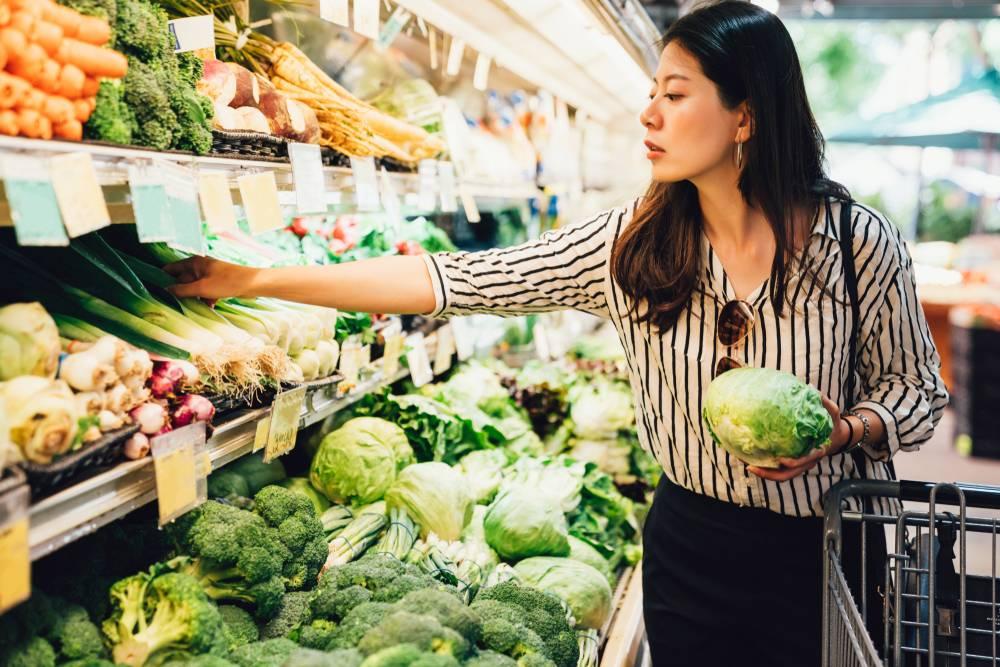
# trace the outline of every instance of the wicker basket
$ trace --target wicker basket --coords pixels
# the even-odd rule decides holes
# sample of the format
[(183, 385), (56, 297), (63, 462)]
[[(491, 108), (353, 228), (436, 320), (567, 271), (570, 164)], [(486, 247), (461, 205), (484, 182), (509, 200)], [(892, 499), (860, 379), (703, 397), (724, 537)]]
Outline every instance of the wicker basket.
[(75, 481), (91, 472), (117, 463), (121, 458), (125, 442), (140, 429), (134, 424), (105, 433), (101, 438), (85, 445), (79, 450), (62, 457), (50, 464), (41, 464), (24, 461), (19, 464), (25, 473), (34, 496), (46, 495), (70, 481)]
[(213, 137), (212, 154), (218, 156), (253, 158), (258, 160), (286, 162), (288, 158), (288, 141), (283, 138), (257, 132), (247, 131), (225, 131), (213, 129)]

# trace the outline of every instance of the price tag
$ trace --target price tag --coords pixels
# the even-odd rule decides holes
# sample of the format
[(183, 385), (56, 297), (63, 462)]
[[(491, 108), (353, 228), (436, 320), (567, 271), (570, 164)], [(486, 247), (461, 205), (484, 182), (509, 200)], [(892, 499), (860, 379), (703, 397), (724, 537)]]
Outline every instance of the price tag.
[(460, 195), (467, 221), (471, 224), (475, 224), (481, 221), (479, 209), (474, 197), (464, 185), (459, 187)]
[(431, 70), (433, 71), (438, 69), (438, 64), (439, 56), (437, 44), (437, 36), (436, 31), (432, 26), (428, 26), (428, 37), (429, 59), (429, 65)]
[(90, 153), (72, 153), (51, 158), (51, 170), (52, 182), (64, 224), (70, 237), (77, 237), (110, 225), (110, 215), (97, 176)]
[(323, 20), (347, 27), (350, 27), (350, 21), (349, 4), (348, 0), (320, 0), (319, 10), (320, 16)]
[(319, 145), (299, 143), (291, 143), (288, 147), (293, 173), (297, 209), (300, 214), (323, 213), (327, 212), (326, 193), (321, 152)]
[(446, 372), (451, 368), (453, 355), (455, 352), (455, 342), (452, 330), (450, 326), (445, 326), (440, 328), (436, 331), (437, 337), (437, 341), (433, 371), (435, 376), (440, 375)]
[(128, 168), (129, 185), (133, 211), (139, 240), (143, 243), (162, 242), (173, 242), (174, 236), (171, 221), (169, 203), (164, 182), (158, 171), (150, 164), (130, 164)]
[(397, 191), (389, 173), (383, 166), (380, 173), (381, 181), (381, 195), (383, 207), (385, 209), (388, 221), (388, 225), (394, 234), (398, 234), (403, 223), (402, 208), (401, 202)]
[(532, 329), (534, 345), (538, 358), (543, 361), (548, 361), (552, 359), (547, 330), (542, 323), (536, 323)]
[(366, 157), (359, 157), (351, 156), (350, 161), (353, 174), (358, 211), (377, 211), (380, 207), (378, 184), (374, 158), (370, 156)]
[(432, 212), (436, 209), (437, 197), (437, 184), (438, 164), (436, 160), (430, 159), (420, 160), (418, 167), (419, 178), (418, 205), (421, 211), (428, 212)]
[(409, 22), (412, 17), (409, 11), (401, 7), (397, 7), (392, 13), (383, 26), (378, 38), (378, 44), (380, 48), (387, 48), (403, 30)]
[(452, 38), (447, 60), (446, 65), (446, 72), (447, 76), (452, 77), (457, 76), (460, 71), (464, 53), (465, 45), (464, 41), (456, 38)]
[(371, 345), (364, 345), (361, 349), (359, 355), (359, 370), (367, 368), (371, 365)]
[(201, 223), (201, 213), (198, 202), (198, 193), (197, 180), (194, 169), (190, 167), (161, 162), (158, 167), (164, 179), (170, 214), (173, 226), (174, 237), (171, 246), (198, 255), (205, 255)]
[(199, 196), (202, 210), (208, 228), (213, 231), (237, 230), (237, 219), (228, 179), (225, 174), (216, 172), (199, 173), (198, 181), (199, 187)]
[(362, 348), (359, 342), (354, 340), (347, 340), (341, 347), (339, 363), (339, 369), (341, 374), (346, 382), (353, 385), (357, 384), (362, 363)]
[(481, 91), (485, 91), (488, 86), (488, 80), (490, 68), (492, 61), (490, 57), (482, 53), (478, 53), (477, 59), (474, 72), (473, 83), (474, 87)]
[(29, 521), (27, 510), (29, 499), (29, 487), (21, 486), (4, 495), (0, 509), (0, 582), (0, 614), (22, 602), (30, 596), (31, 587), (29, 537)]
[(257, 452), (264, 448), (267, 444), (270, 425), (270, 413), (257, 422), (253, 447), (252, 448), (252, 452)]
[(198, 461), (205, 449), (206, 431), (204, 422), (198, 422), (153, 438), (151, 443), (159, 511), (159, 524), (163, 526), (205, 501), (204, 477), (201, 477), (201, 488), (199, 493)]
[(458, 358), (461, 361), (466, 361), (474, 356), (475, 348), (474, 332), (468, 319), (464, 317), (454, 317), (449, 320), (453, 335)]
[(440, 161), (437, 166), (439, 178), (441, 208), (442, 212), (455, 212), (457, 209), (457, 202), (455, 172), (453, 163), (449, 161)]
[(7, 198), (18, 244), (24, 246), (64, 246), (69, 244), (51, 179), (48, 162), (39, 158), (8, 156), (3, 159), (3, 174)]
[(406, 336), (400, 332), (386, 337), (386, 339), (383, 356), (383, 376), (386, 378), (392, 378), (398, 373), (399, 367), (399, 360), (403, 353), (406, 343)]
[(270, 171), (265, 171), (239, 177), (238, 182), (244, 209), (249, 226), (253, 234), (258, 234), (284, 227), (284, 220), (281, 210), (274, 173)]
[(379, 31), (381, 0), (354, 0), (354, 30), (359, 34), (370, 39), (377, 40), (379, 37)]
[(303, 386), (280, 393), (276, 396), (272, 406), (267, 444), (264, 451), (263, 462), (268, 463), (294, 449), (301, 414), (307, 388)]
[(433, 380), (433, 374), (426, 347), (425, 337), (421, 331), (408, 336), (406, 342), (408, 350), (406, 356), (411, 378), (416, 387), (421, 387), (429, 383)]
[(214, 51), (215, 44), (214, 25), (214, 17), (211, 13), (207, 15), (179, 18), (168, 22), (168, 29), (173, 39), (175, 52), (182, 52), (206, 49)]

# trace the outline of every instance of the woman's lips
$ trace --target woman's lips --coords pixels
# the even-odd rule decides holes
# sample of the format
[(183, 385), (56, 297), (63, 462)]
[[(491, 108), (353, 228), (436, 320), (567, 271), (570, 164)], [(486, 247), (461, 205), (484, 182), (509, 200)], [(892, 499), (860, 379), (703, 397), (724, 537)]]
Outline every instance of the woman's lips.
[(662, 148), (653, 143), (649, 141), (645, 141), (644, 143), (647, 148), (647, 159), (656, 159), (663, 156), (664, 152)]

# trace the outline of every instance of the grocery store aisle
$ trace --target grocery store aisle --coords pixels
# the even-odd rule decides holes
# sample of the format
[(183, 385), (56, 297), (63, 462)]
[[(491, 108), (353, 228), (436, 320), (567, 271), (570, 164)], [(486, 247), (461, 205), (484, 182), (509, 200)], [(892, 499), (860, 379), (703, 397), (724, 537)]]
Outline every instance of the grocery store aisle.
[[(935, 481), (964, 482), (1000, 486), (1000, 460), (960, 456), (954, 448), (954, 414), (948, 409), (943, 417), (933, 438), (917, 452), (900, 454), (895, 458), (897, 474), (900, 479)], [(972, 574), (986, 574), (990, 573), (993, 548), (990, 535), (974, 535), (970, 533), (968, 541), (968, 572)], [(993, 517), (1000, 520), (1000, 511), (970, 509), (967, 515), (981, 517)], [(1000, 552), (995, 555), (1000, 562)]]

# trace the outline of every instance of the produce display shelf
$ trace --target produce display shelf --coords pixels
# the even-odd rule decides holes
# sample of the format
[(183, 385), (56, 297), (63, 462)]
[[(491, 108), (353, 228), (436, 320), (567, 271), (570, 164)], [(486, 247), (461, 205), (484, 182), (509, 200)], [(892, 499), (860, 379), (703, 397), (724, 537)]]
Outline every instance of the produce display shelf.
[[(37, 560), (156, 500), (156, 492), (152, 459), (147, 457), (140, 460), (123, 462), (111, 469), (75, 484), (31, 506), (29, 510), (29, 545), (31, 560)], [(213, 471), (252, 451), (255, 439), (257, 424), (270, 414), (270, 407), (236, 413), (233, 418), (217, 426), (207, 445)], [(314, 424), (353, 404), (366, 394), (392, 384), (408, 376), (409, 370), (402, 366), (392, 378), (384, 378), (380, 371), (358, 384), (352, 392), (342, 396), (335, 395), (336, 389), (321, 389), (307, 394), (300, 420), (300, 428)], [(433, 333), (424, 338), (429, 356), (434, 354), (438, 334)]]
[[(243, 175), (265, 171), (274, 172), (281, 203), (290, 206), (295, 204), (293, 175), (290, 163), (226, 157), (200, 156), (177, 152), (158, 152), (144, 149), (98, 143), (34, 139), (0, 136), (0, 161), (7, 155), (23, 155), (46, 158), (69, 153), (86, 153), (91, 155), (114, 222), (132, 222), (131, 205), (127, 193), (129, 167), (133, 165), (147, 165), (154, 161), (170, 163), (226, 175), (233, 191), (238, 192), (236, 179)], [(495, 183), (464, 180), (457, 187), (480, 202), (499, 201), (521, 201), (537, 196), (539, 191), (533, 183)], [(325, 185), (329, 203), (339, 204), (344, 195), (353, 196), (354, 180), (351, 169), (344, 167), (323, 167)], [(419, 174), (391, 172), (389, 176), (399, 196), (415, 207), (420, 187)], [(0, 226), (11, 226), (5, 194), (0, 200)]]
[(602, 632), (601, 667), (643, 667), (647, 658), (643, 647), (645, 634), (642, 600), (642, 573), (641, 564), (625, 573), (616, 589), (612, 604), (612, 615)]

